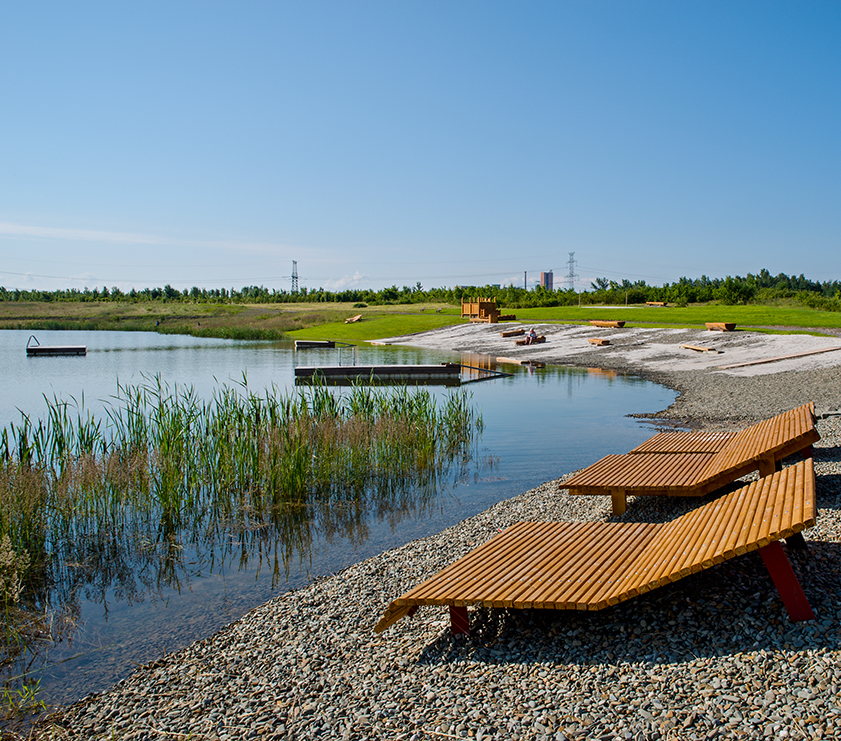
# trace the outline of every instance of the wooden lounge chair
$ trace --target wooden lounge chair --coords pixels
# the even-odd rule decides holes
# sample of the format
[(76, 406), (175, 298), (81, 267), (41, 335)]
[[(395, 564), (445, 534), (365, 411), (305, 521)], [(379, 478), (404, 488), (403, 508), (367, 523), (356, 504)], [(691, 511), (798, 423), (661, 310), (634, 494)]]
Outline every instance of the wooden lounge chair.
[(758, 550), (792, 620), (814, 619), (814, 615), (779, 540), (802, 541), (801, 531), (815, 525), (815, 480), (812, 459), (807, 459), (704, 505), (665, 524), (616, 523), (524, 522), (514, 525), (391, 603), (374, 631), (381, 632), (422, 605), (449, 605), (453, 632), (469, 632), (467, 605), (481, 605), (487, 607), (600, 610), (750, 551)]
[(575, 475), (564, 483), (570, 494), (611, 496), (614, 515), (625, 513), (627, 495), (700, 496), (710, 493), (746, 474), (757, 471), (761, 477), (773, 473), (782, 459), (797, 452), (811, 456), (811, 445), (820, 438), (814, 426), (815, 420), (814, 403), (808, 403), (736, 433), (663, 433), (656, 435), (627, 454), (606, 456)]

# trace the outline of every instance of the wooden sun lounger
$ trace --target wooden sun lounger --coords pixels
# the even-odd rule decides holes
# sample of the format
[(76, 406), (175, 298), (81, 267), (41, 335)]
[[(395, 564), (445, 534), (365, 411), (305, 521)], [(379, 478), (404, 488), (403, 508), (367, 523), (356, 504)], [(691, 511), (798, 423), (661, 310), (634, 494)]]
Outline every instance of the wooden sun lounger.
[(616, 523), (524, 522), (514, 525), (392, 602), (374, 630), (379, 633), (423, 605), (449, 605), (453, 632), (470, 633), (466, 606), (477, 605), (488, 607), (599, 610), (644, 593), (750, 551), (758, 549), (792, 621), (814, 619), (814, 615), (779, 540), (802, 541), (801, 531), (815, 524), (815, 476), (810, 458), (711, 502), (666, 524)]
[(782, 459), (797, 452), (811, 456), (811, 445), (820, 438), (814, 426), (815, 420), (814, 403), (809, 403), (735, 433), (663, 433), (656, 435), (627, 454), (606, 456), (566, 481), (564, 485), (570, 494), (611, 496), (614, 514), (619, 515), (625, 512), (627, 495), (686, 496), (701, 496), (712, 492), (742, 476), (757, 470), (762, 477), (773, 473)]

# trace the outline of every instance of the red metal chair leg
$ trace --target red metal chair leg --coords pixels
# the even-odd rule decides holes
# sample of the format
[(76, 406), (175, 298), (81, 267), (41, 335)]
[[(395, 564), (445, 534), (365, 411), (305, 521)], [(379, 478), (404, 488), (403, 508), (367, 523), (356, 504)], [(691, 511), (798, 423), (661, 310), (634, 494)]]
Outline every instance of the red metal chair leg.
[(453, 634), (457, 635), (461, 634), (469, 636), (470, 634), (469, 620), (466, 606), (450, 606), (451, 628)]
[(779, 541), (775, 541), (758, 550), (768, 571), (782, 599), (792, 621), (796, 622), (815, 619), (814, 614), (785, 553)]

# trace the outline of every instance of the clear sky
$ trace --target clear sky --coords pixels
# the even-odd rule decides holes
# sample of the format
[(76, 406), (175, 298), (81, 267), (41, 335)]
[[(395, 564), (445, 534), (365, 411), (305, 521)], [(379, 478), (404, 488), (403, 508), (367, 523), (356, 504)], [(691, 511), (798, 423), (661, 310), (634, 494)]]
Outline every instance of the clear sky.
[(841, 2), (626, 1), (368, 0), (69, 2), (0, 2), (0, 284), (17, 288), (189, 286), (289, 288), (292, 260), (297, 260), (301, 286), (326, 288), (509, 283), (533, 282), (547, 269), (560, 284), (574, 251), (579, 289), (598, 276), (659, 284), (686, 276), (722, 277), (767, 269), (822, 280), (841, 280)]

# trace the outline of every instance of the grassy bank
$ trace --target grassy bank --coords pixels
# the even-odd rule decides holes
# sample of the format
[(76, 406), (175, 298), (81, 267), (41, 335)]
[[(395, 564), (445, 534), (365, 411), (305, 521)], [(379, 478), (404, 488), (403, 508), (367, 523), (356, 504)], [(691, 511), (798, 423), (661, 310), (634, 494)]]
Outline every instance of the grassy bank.
[[(331, 339), (355, 342), (426, 331), (463, 322), (459, 307), (445, 304), (402, 304), (362, 307), (348, 303), (252, 304), (211, 304), (158, 301), (137, 303), (105, 301), (56, 303), (0, 302), (0, 329), (51, 330), (102, 330), (143, 331), (236, 339), (279, 339), (284, 338)], [(733, 321), (741, 327), (784, 327), (841, 328), (841, 313), (816, 310), (788, 304), (731, 306), (712, 303), (677, 307), (622, 306), (542, 307), (513, 310), (519, 321), (526, 323), (583, 323), (591, 319), (618, 319), (648, 326), (700, 326), (709, 321)], [(358, 315), (359, 321), (348, 324), (344, 320)]]
[[(160, 333), (236, 339), (280, 339), (289, 335), (304, 337), (362, 340), (397, 334), (425, 331), (461, 321), (459, 308), (439, 304), (423, 305), (414, 304), (367, 307), (356, 307), (349, 303), (313, 304), (196, 304), (160, 301), (135, 303), (106, 301), (53, 303), (0, 302), (0, 329), (55, 330), (155, 331)], [(345, 320), (361, 314), (363, 319), (355, 324), (345, 324)]]

